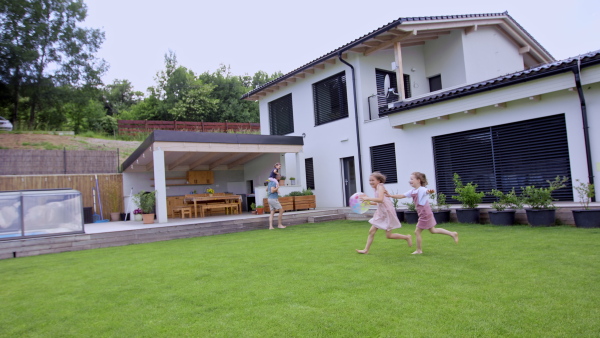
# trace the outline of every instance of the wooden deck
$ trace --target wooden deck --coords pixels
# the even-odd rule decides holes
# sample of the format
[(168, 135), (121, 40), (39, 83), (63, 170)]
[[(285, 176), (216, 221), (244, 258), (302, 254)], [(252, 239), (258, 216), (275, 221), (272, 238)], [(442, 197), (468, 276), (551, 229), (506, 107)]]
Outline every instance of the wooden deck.
[[(246, 213), (235, 215), (210, 216), (202, 218), (171, 219), (166, 223), (144, 224), (140, 221), (112, 222), (84, 224), (85, 233), (81, 234), (64, 235), (0, 241), (0, 259), (4, 259), (29, 256), (127, 245), (169, 240), (183, 238), (197, 237), (264, 229), (268, 228), (268, 214), (258, 215)], [(284, 213), (283, 222), (286, 226), (339, 219), (346, 219), (347, 210), (334, 208), (312, 210)]]

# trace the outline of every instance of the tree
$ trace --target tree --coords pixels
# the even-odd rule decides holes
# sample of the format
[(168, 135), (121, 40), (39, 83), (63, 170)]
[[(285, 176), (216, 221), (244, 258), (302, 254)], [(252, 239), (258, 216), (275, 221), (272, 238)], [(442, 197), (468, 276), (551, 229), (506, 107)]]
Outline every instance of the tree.
[(97, 29), (77, 27), (77, 23), (84, 21), (87, 14), (87, 7), (82, 0), (0, 0), (0, 68), (0, 80), (11, 93), (13, 112), (12, 120), (16, 121), (19, 108), (19, 99), (23, 91), (23, 87), (27, 87), (27, 94), (31, 99), (29, 103), (29, 125), (34, 126), (37, 111), (44, 102), (42, 98), (48, 88), (59, 85), (68, 85), (77, 87), (88, 86), (97, 86), (101, 84), (100, 76), (107, 70), (104, 60), (97, 59), (94, 55), (104, 40), (104, 33)]
[(103, 99), (105, 108), (108, 115), (115, 116), (121, 112), (129, 109), (134, 105), (141, 101), (144, 95), (141, 91), (134, 91), (131, 82), (127, 80), (123, 80), (115, 79), (112, 84), (106, 85), (103, 90)]

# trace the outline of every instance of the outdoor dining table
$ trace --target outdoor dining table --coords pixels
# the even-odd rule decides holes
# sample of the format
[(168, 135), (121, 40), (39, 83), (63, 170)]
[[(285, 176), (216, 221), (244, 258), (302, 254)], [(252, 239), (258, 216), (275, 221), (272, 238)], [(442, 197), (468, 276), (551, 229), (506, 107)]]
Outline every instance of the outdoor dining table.
[(185, 197), (184, 200), (185, 203), (192, 204), (194, 205), (194, 213), (195, 217), (198, 217), (197, 207), (202, 204), (206, 204), (214, 202), (232, 203), (236, 203), (238, 207), (238, 213), (241, 213), (241, 195), (220, 195), (218, 196), (213, 196), (191, 197)]

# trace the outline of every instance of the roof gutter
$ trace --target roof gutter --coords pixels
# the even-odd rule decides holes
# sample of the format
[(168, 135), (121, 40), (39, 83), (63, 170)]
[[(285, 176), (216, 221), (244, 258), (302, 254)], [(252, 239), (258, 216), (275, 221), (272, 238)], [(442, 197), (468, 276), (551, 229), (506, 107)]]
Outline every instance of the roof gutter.
[(355, 124), (357, 141), (358, 159), (359, 175), (360, 191), (364, 191), (363, 182), (362, 159), (361, 151), (361, 147), (359, 127), (358, 113), (357, 108), (357, 95), (355, 75), (355, 70), (353, 66), (347, 62), (342, 58), (342, 51), (338, 51), (338, 57), (340, 61), (350, 67), (352, 72), (353, 97), (354, 105)]
[[(581, 83), (581, 60), (580, 57), (577, 61), (577, 65), (571, 68), (574, 74), (576, 86), (580, 103), (582, 117), (583, 127), (584, 140), (585, 144), (585, 149), (587, 164), (588, 176), (588, 180), (589, 184), (594, 184), (594, 179), (592, 161), (590, 149), (589, 127), (588, 122), (587, 113), (587, 109), (584, 95)], [(592, 197), (590, 201), (595, 202), (595, 197)]]

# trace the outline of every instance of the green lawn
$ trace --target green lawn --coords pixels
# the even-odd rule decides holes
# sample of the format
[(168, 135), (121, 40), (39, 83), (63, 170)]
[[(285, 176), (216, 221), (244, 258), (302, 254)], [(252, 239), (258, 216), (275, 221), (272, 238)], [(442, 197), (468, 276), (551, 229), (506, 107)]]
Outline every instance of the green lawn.
[[(361, 337), (365, 336), (456, 337), (596, 337), (600, 335), (600, 229), (581, 229), (569, 227), (532, 228), (527, 226), (499, 227), (484, 225), (447, 224), (442, 227), (460, 233), (460, 242), (457, 246), (449, 236), (424, 234), (424, 255), (412, 255), (405, 241), (386, 239), (383, 231), (378, 231), (369, 255), (358, 255), (353, 249), (364, 247), (369, 226), (367, 222), (337, 221), (325, 223), (297, 225), (283, 230), (267, 230), (4, 260), (0, 261), (0, 337), (83, 337), (96, 336), (125, 337), (138, 336), (309, 337), (320, 336)], [(414, 226), (406, 225), (399, 233), (413, 233)]]

